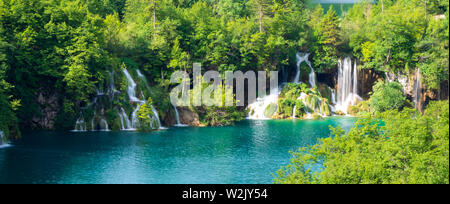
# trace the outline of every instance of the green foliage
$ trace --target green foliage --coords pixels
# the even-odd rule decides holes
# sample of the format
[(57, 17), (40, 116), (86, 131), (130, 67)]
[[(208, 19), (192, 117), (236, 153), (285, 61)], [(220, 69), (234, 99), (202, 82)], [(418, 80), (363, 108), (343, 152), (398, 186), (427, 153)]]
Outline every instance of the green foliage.
[(152, 122), (153, 112), (151, 106), (153, 105), (153, 101), (152, 98), (148, 98), (147, 102), (141, 105), (140, 105), (139, 109), (137, 113), (140, 124), (139, 130), (144, 131), (148, 131), (152, 129), (151, 122)]
[(266, 108), (264, 113), (265, 117), (270, 118), (277, 112), (277, 108), (278, 108), (277, 104), (273, 103), (271, 104)]
[[(66, 129), (79, 111), (94, 97), (96, 87), (101, 90), (108, 80), (108, 71), (120, 72), (122, 63), (132, 70), (138, 68), (147, 76), (149, 86), (162, 87), (154, 92), (138, 82), (138, 92), (144, 92), (145, 97), (159, 98), (154, 105), (161, 110), (162, 119), (170, 108), (166, 94), (170, 87), (168, 80), (173, 71), (184, 70), (192, 74), (192, 62), (200, 62), (205, 70), (229, 71), (268, 70), (279, 70), (285, 67), (295, 67), (295, 55), (299, 50), (310, 51), (316, 72), (332, 72), (336, 66), (338, 58), (344, 54), (352, 54), (363, 61), (363, 68), (407, 73), (413, 68), (421, 68), (424, 84), (431, 89), (438, 90), (448, 79), (448, 1), (430, 1), (425, 8), (424, 1), (416, 0), (385, 1), (382, 10), (379, 2), (363, 1), (356, 4), (341, 20), (331, 7), (326, 13), (319, 5), (314, 11), (307, 10), (307, 1), (287, 0), (280, 1), (260, 0), (243, 1), (235, 0), (208, 1), (204, 0), (185, 1), (137, 0), (45, 0), (0, 0), (0, 93), (9, 103), (8, 107), (16, 112), (21, 124), (30, 125), (30, 118), (39, 117), (41, 113), (40, 107), (34, 98), (41, 92), (62, 96), (59, 102), (61, 108), (57, 122), (57, 127)], [(116, 88), (122, 92), (126, 90), (126, 82), (123, 76), (115, 76)], [(309, 95), (316, 93), (300, 88), (290, 92), (284, 97), (295, 101), (299, 90)], [(126, 94), (118, 94), (119, 101), (109, 107), (126, 106)], [(302, 64), (302, 77), (306, 77), (310, 70)], [(73, 104), (68, 105), (66, 100)]]
[(315, 67), (317, 67), (319, 72), (325, 71), (332, 68), (336, 66), (338, 62), (338, 55), (339, 35), (339, 19), (336, 13), (331, 6), (325, 15), (323, 9), (319, 4), (313, 12), (311, 18), (310, 25), (313, 31), (314, 42), (312, 47), (313, 53), (313, 59)]
[(372, 112), (383, 112), (389, 110), (399, 110), (404, 107), (407, 103), (407, 99), (403, 94), (403, 88), (399, 83), (395, 82), (389, 83), (390, 82), (379, 81), (374, 85), (373, 89), (373, 93), (370, 99), (370, 108)]
[(346, 134), (341, 128), (331, 128), (333, 137), (321, 139), (319, 144), (308, 148), (301, 149), (293, 154), (290, 164), (279, 170), (275, 177), (274, 183), (298, 183), (307, 184), (311, 183), (330, 184), (405, 184), (409, 183), (418, 184), (449, 184), (449, 105), (448, 101), (431, 102), (423, 115), (412, 109), (406, 109), (402, 111), (392, 110), (373, 116), (369, 115), (358, 120), (355, 127)]
[(413, 72), (416, 67), (420, 68), (426, 85), (430, 90), (439, 90), (443, 82), (448, 81), (448, 63), (449, 59), (448, 40), (449, 33), (448, 26), (448, 1), (427, 1), (413, 0), (411, 1), (402, 0), (398, 1), (384, 1), (383, 7), (379, 0), (377, 4), (373, 4), (369, 1), (363, 1), (355, 5), (349, 12), (342, 22), (342, 28), (341, 35), (343, 38), (343, 43), (348, 43), (350, 51), (363, 61), (362, 69), (373, 69), (386, 72), (409, 74)]

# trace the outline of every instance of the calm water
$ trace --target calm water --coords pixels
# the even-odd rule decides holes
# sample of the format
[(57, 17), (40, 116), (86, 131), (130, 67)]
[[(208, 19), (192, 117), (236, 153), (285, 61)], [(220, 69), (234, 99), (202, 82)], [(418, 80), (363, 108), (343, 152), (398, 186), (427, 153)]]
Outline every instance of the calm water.
[(207, 183), (233, 184), (248, 183), (257, 184), (272, 183), (273, 178), (271, 174), (289, 162), (290, 156), (289, 152), (308, 145), (315, 144), (318, 138), (329, 137), (329, 125), (335, 126), (339, 125), (348, 131), (353, 125), (355, 118), (341, 118), (333, 117), (325, 120), (313, 121), (245, 121), (230, 127), (202, 128), (173, 128), (163, 131), (148, 133), (124, 132), (91, 132), (83, 133), (61, 132), (41, 132), (24, 134), (22, 139), (5, 148), (0, 148), (0, 183), (167, 183), (186, 184)]

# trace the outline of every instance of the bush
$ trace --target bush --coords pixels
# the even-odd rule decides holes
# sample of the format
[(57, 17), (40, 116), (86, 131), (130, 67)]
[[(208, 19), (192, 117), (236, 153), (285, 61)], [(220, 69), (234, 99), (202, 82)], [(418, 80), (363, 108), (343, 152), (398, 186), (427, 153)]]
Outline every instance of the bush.
[(389, 110), (401, 110), (407, 103), (407, 99), (403, 94), (402, 87), (399, 83), (395, 82), (389, 83), (390, 82), (379, 81), (374, 85), (373, 89), (373, 93), (370, 99), (370, 108), (372, 112), (383, 112)]
[(333, 137), (320, 140), (319, 144), (311, 147), (301, 149), (293, 154), (290, 164), (282, 168), (277, 172), (274, 183), (302, 183), (375, 184), (389, 184), (393, 183), (400, 184), (412, 183), (417, 184), (449, 184), (449, 105), (448, 101), (431, 102), (423, 115), (413, 109), (406, 108), (402, 111), (393, 110), (373, 115), (367, 115), (356, 122), (355, 127), (346, 134), (344, 130), (339, 127), (331, 128)]

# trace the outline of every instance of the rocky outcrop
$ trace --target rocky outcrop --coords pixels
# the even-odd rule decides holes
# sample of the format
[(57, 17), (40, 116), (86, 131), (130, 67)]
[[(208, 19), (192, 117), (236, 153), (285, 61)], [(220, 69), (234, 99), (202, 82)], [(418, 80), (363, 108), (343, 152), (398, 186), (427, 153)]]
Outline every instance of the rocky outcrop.
[(390, 82), (397, 81), (402, 85), (405, 96), (414, 102), (415, 106), (418, 110), (423, 111), (430, 100), (436, 100), (443, 96), (439, 96), (441, 92), (434, 93), (436, 92), (427, 89), (422, 82), (420, 73), (417, 69), (415, 73), (404, 74), (398, 73), (397, 74), (393, 73), (386, 73), (386, 79)]
[(200, 120), (199, 119), (199, 115), (191, 110), (187, 107), (178, 107), (179, 114), (180, 116), (180, 120), (182, 124), (186, 124), (190, 126), (201, 126)]
[(368, 95), (373, 91), (373, 87), (376, 82), (382, 78), (379, 73), (378, 73), (371, 69), (363, 69), (359, 71), (358, 82), (359, 86), (358, 87), (358, 93), (362, 98), (367, 99), (371, 96)]
[(35, 116), (31, 119), (31, 128), (44, 129), (54, 129), (55, 127), (55, 120), (57, 116), (60, 106), (57, 94), (47, 94), (43, 92), (39, 92), (41, 93), (36, 94), (36, 101), (39, 106), (39, 110), (40, 114)]

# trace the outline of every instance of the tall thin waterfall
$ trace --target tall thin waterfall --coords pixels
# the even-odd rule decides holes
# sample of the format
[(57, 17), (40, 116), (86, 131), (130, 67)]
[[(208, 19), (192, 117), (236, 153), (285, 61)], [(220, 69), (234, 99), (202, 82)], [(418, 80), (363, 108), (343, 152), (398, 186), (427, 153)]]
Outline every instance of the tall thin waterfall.
[(299, 83), (300, 81), (301, 68), (300, 66), (303, 61), (306, 61), (304, 60), (305, 56), (301, 53), (297, 53), (296, 55), (297, 63), (297, 68), (296, 77), (295, 75), (293, 83)]
[(105, 117), (104, 108), (102, 107), (101, 111), (100, 120), (100, 124), (101, 128), (100, 131), (110, 131), (108, 123)]
[(421, 108), (419, 106), (422, 91), (421, 88), (421, 78), (420, 69), (417, 69), (416, 71), (416, 75), (414, 85), (414, 94), (415, 92), (414, 100), (415, 108), (417, 109)]
[(184, 127), (188, 125), (186, 125), (181, 123), (178, 110), (176, 106), (173, 105), (173, 106), (175, 113), (176, 118), (176, 122), (175, 126), (178, 127)]
[(309, 75), (309, 82), (311, 86), (311, 87), (315, 87), (316, 85), (316, 74), (313, 68), (311, 66), (311, 71)]
[(3, 131), (0, 131), (0, 147), (5, 145), (6, 143), (7, 145), (7, 142)]
[(358, 93), (358, 66), (355, 60), (353, 65), (350, 57), (346, 57), (344, 60), (339, 60), (338, 75), (338, 81), (337, 100), (336, 105), (334, 109), (337, 111), (341, 111), (347, 115), (349, 105), (355, 105), (358, 100), (362, 100)]
[(293, 109), (293, 113), (292, 118), (295, 119), (296, 119), (296, 106), (297, 108), (296, 104)]

